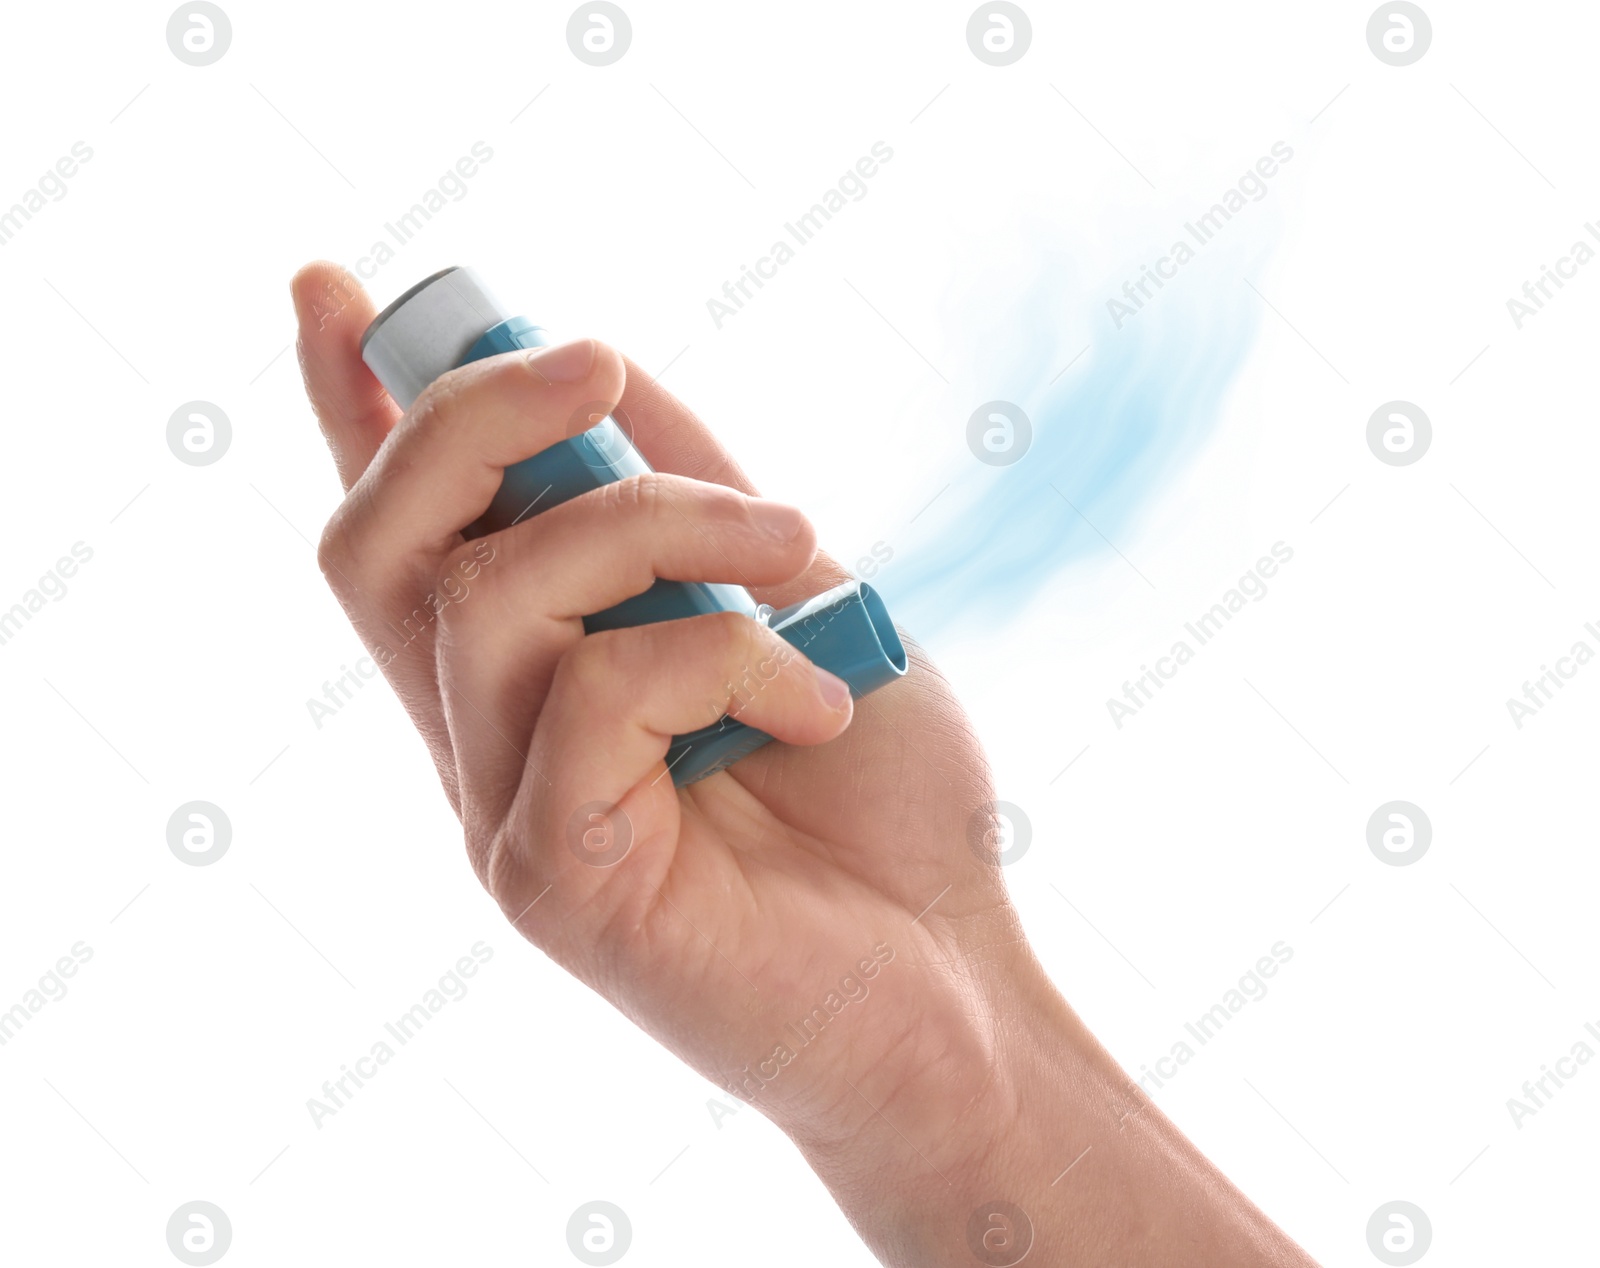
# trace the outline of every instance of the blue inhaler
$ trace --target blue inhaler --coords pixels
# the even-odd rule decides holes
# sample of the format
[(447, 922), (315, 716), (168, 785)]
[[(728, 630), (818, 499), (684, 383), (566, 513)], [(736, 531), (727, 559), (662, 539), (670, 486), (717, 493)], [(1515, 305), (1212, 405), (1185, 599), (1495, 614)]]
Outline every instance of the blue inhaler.
[[(657, 579), (647, 591), (583, 619), (587, 633), (732, 610), (763, 622), (814, 662), (843, 679), (858, 698), (906, 674), (907, 654), (880, 596), (866, 583), (852, 580), (779, 612), (758, 603), (740, 586)], [(450, 369), (495, 354), (550, 345), (547, 331), (503, 309), (471, 269), (452, 268), (436, 273), (407, 290), (374, 319), (362, 338), (362, 359), (401, 407), (407, 409), (430, 382)], [(498, 531), (602, 485), (653, 470), (609, 415), (594, 426), (506, 469), (493, 502), (479, 519), (462, 530), (469, 539)], [(673, 738), (666, 758), (675, 785), (685, 786), (727, 767), (769, 742), (772, 736), (724, 716), (699, 730)]]

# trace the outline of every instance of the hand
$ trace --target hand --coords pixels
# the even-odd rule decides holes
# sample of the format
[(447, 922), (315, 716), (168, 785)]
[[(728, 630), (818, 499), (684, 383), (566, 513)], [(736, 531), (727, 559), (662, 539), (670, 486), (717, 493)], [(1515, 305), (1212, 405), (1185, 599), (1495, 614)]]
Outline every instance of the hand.
[[(461, 823), (476, 874), (520, 932), (711, 1080), (757, 1105), (796, 1141), (870, 1243), (892, 1263), (968, 1263), (967, 1212), (988, 1197), (1035, 1204), (1041, 1246), (1052, 1242), (1044, 1204), (1077, 1201), (1030, 1174), (1025, 1087), (1061, 1110), (1031, 1117), (1080, 1136), (1098, 1121), (1051, 1089), (1064, 1077), (1077, 1095), (1130, 1104), (1139, 1095), (1075, 1020), (1034, 961), (991, 856), (969, 844), (992, 796), (986, 760), (945, 679), (912, 642), (907, 677), (852, 705), (846, 689), (754, 620), (716, 615), (584, 636), (581, 618), (646, 589), (655, 577), (740, 584), (778, 608), (846, 579), (798, 510), (762, 499), (704, 425), (622, 356), (593, 340), (493, 358), (446, 373), (403, 416), (359, 359), (359, 337), (375, 313), (358, 284), (333, 265), (312, 264), (293, 279), (304, 381), (348, 493), (324, 534), (318, 557), (330, 584), (415, 721)], [(458, 532), (488, 506), (505, 468), (588, 426), (619, 405), (656, 474), (609, 485), (472, 543)], [(781, 740), (698, 784), (676, 790), (663, 761), (671, 735), (703, 726), (725, 711)], [(1152, 1107), (1148, 1129), (1183, 1166), (1193, 1153)], [(1043, 1172), (1075, 1137), (1039, 1142)], [(1085, 1211), (1116, 1206), (1086, 1185)], [(328, 315), (330, 287), (350, 298)]]
[[(1021, 937), (1001, 884), (967, 847), (967, 822), (990, 795), (984, 757), (945, 681), (916, 649), (906, 678), (852, 706), (844, 687), (752, 620), (717, 616), (584, 636), (580, 618), (645, 589), (655, 577), (739, 583), (778, 608), (846, 579), (798, 510), (762, 500), (706, 427), (629, 362), (591, 341), (477, 362), (442, 377), (403, 418), (358, 357), (358, 338), (373, 314), (362, 292), (324, 327), (313, 317), (333, 266), (311, 266), (295, 278), (304, 378), (349, 493), (326, 530), (319, 556), (330, 583), (417, 723), (466, 830), (468, 853), (480, 878), (524, 934), (721, 1086), (747, 1092), (789, 1130), (828, 1135), (855, 1124), (849, 1084), (887, 1096), (916, 1078), (979, 1085), (992, 1053), (972, 1026), (966, 946), (1000, 947)], [(621, 405), (657, 475), (610, 485), (473, 543), (457, 532), (485, 509), (505, 467), (590, 424), (574, 412), (592, 402)], [(726, 710), (784, 740), (680, 792), (662, 775), (668, 737), (704, 725)], [(829, 994), (874, 962), (869, 991), (763, 1088), (740, 1073), (764, 1060)], [(613, 827), (633, 840), (621, 863), (592, 867), (569, 850), (581, 806), (616, 806)], [(783, 663), (769, 683), (756, 670), (780, 652)], [(890, 990), (890, 982), (926, 977), (916, 990)]]

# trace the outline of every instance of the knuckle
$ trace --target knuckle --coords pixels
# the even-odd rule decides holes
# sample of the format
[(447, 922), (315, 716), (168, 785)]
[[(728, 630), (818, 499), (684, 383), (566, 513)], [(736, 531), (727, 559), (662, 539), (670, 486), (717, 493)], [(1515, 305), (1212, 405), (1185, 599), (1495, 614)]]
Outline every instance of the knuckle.
[(755, 630), (753, 622), (747, 617), (740, 613), (732, 611), (720, 611), (709, 615), (709, 619), (712, 623), (718, 638), (727, 646), (735, 649), (749, 646)]
[(487, 842), (479, 843), (468, 842), (468, 851), (475, 870), (483, 886), (508, 915), (512, 914), (509, 907), (521, 876), (522, 869), (514, 851), (508, 847), (507, 833), (502, 826)]
[(442, 429), (448, 431), (457, 426), (471, 401), (485, 385), (507, 376), (517, 376), (524, 368), (519, 357), (494, 357), (472, 362), (448, 370), (425, 387), (412, 404), (406, 423), (412, 431), (424, 432)]
[(607, 485), (607, 509), (621, 516), (629, 516), (649, 520), (657, 518), (667, 505), (667, 478), (656, 472), (646, 472)]
[(414, 438), (442, 431), (447, 437), (465, 427), (475, 403), (481, 404), (492, 397), (497, 385), (527, 377), (530, 372), (520, 357), (496, 356), (475, 361), (450, 369), (429, 383), (415, 399), (396, 429), (408, 449)]
[(514, 928), (527, 933), (520, 922), (527, 914), (533, 890), (534, 877), (528, 863), (524, 844), (507, 825), (501, 825), (486, 842), (474, 848), (469, 845), (469, 853), (480, 882)]
[(414, 401), (406, 421), (408, 431), (415, 433), (431, 432), (447, 426), (457, 410), (460, 387), (460, 378), (456, 371), (452, 371), (431, 382)]
[(348, 498), (331, 515), (319, 539), (316, 555), (318, 565), (329, 585), (337, 594), (345, 590), (346, 572), (354, 554), (351, 547), (351, 522), (350, 502)]
[(764, 631), (755, 621), (738, 612), (725, 611), (712, 614), (707, 619), (717, 643), (730, 663), (749, 660), (756, 656), (763, 647), (762, 636)]

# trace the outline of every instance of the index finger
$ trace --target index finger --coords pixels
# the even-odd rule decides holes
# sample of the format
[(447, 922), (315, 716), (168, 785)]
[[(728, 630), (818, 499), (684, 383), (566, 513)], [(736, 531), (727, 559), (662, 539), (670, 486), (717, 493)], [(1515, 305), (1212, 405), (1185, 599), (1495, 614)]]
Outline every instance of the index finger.
[[(636, 363), (625, 356), (626, 382), (616, 413), (624, 416), (620, 421), (633, 442), (655, 470), (731, 487), (751, 496), (759, 496), (759, 491), (707, 425)], [(853, 576), (832, 557), (819, 551), (806, 571), (792, 581), (778, 586), (749, 588), (758, 600), (780, 608), (826, 590)]]

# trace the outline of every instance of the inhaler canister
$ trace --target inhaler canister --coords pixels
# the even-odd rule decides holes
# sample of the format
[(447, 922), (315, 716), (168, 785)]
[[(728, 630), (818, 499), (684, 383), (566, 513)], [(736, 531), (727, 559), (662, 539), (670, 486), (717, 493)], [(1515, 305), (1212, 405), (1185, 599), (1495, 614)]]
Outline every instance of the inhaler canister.
[[(864, 582), (850, 581), (778, 613), (757, 603), (747, 591), (735, 585), (657, 579), (648, 590), (583, 620), (587, 632), (730, 610), (763, 621), (815, 663), (842, 678), (857, 698), (905, 674), (907, 655), (880, 596)], [(546, 346), (552, 342), (545, 330), (503, 308), (473, 270), (457, 267), (434, 273), (406, 291), (373, 320), (362, 338), (362, 358), (398, 404), (407, 409), (428, 384), (450, 369), (498, 353)], [(500, 530), (607, 483), (653, 470), (609, 415), (594, 426), (506, 469), (492, 504), (463, 534), (473, 538)], [(674, 784), (684, 786), (722, 769), (771, 741), (772, 736), (725, 716), (696, 731), (673, 738), (667, 757)]]

